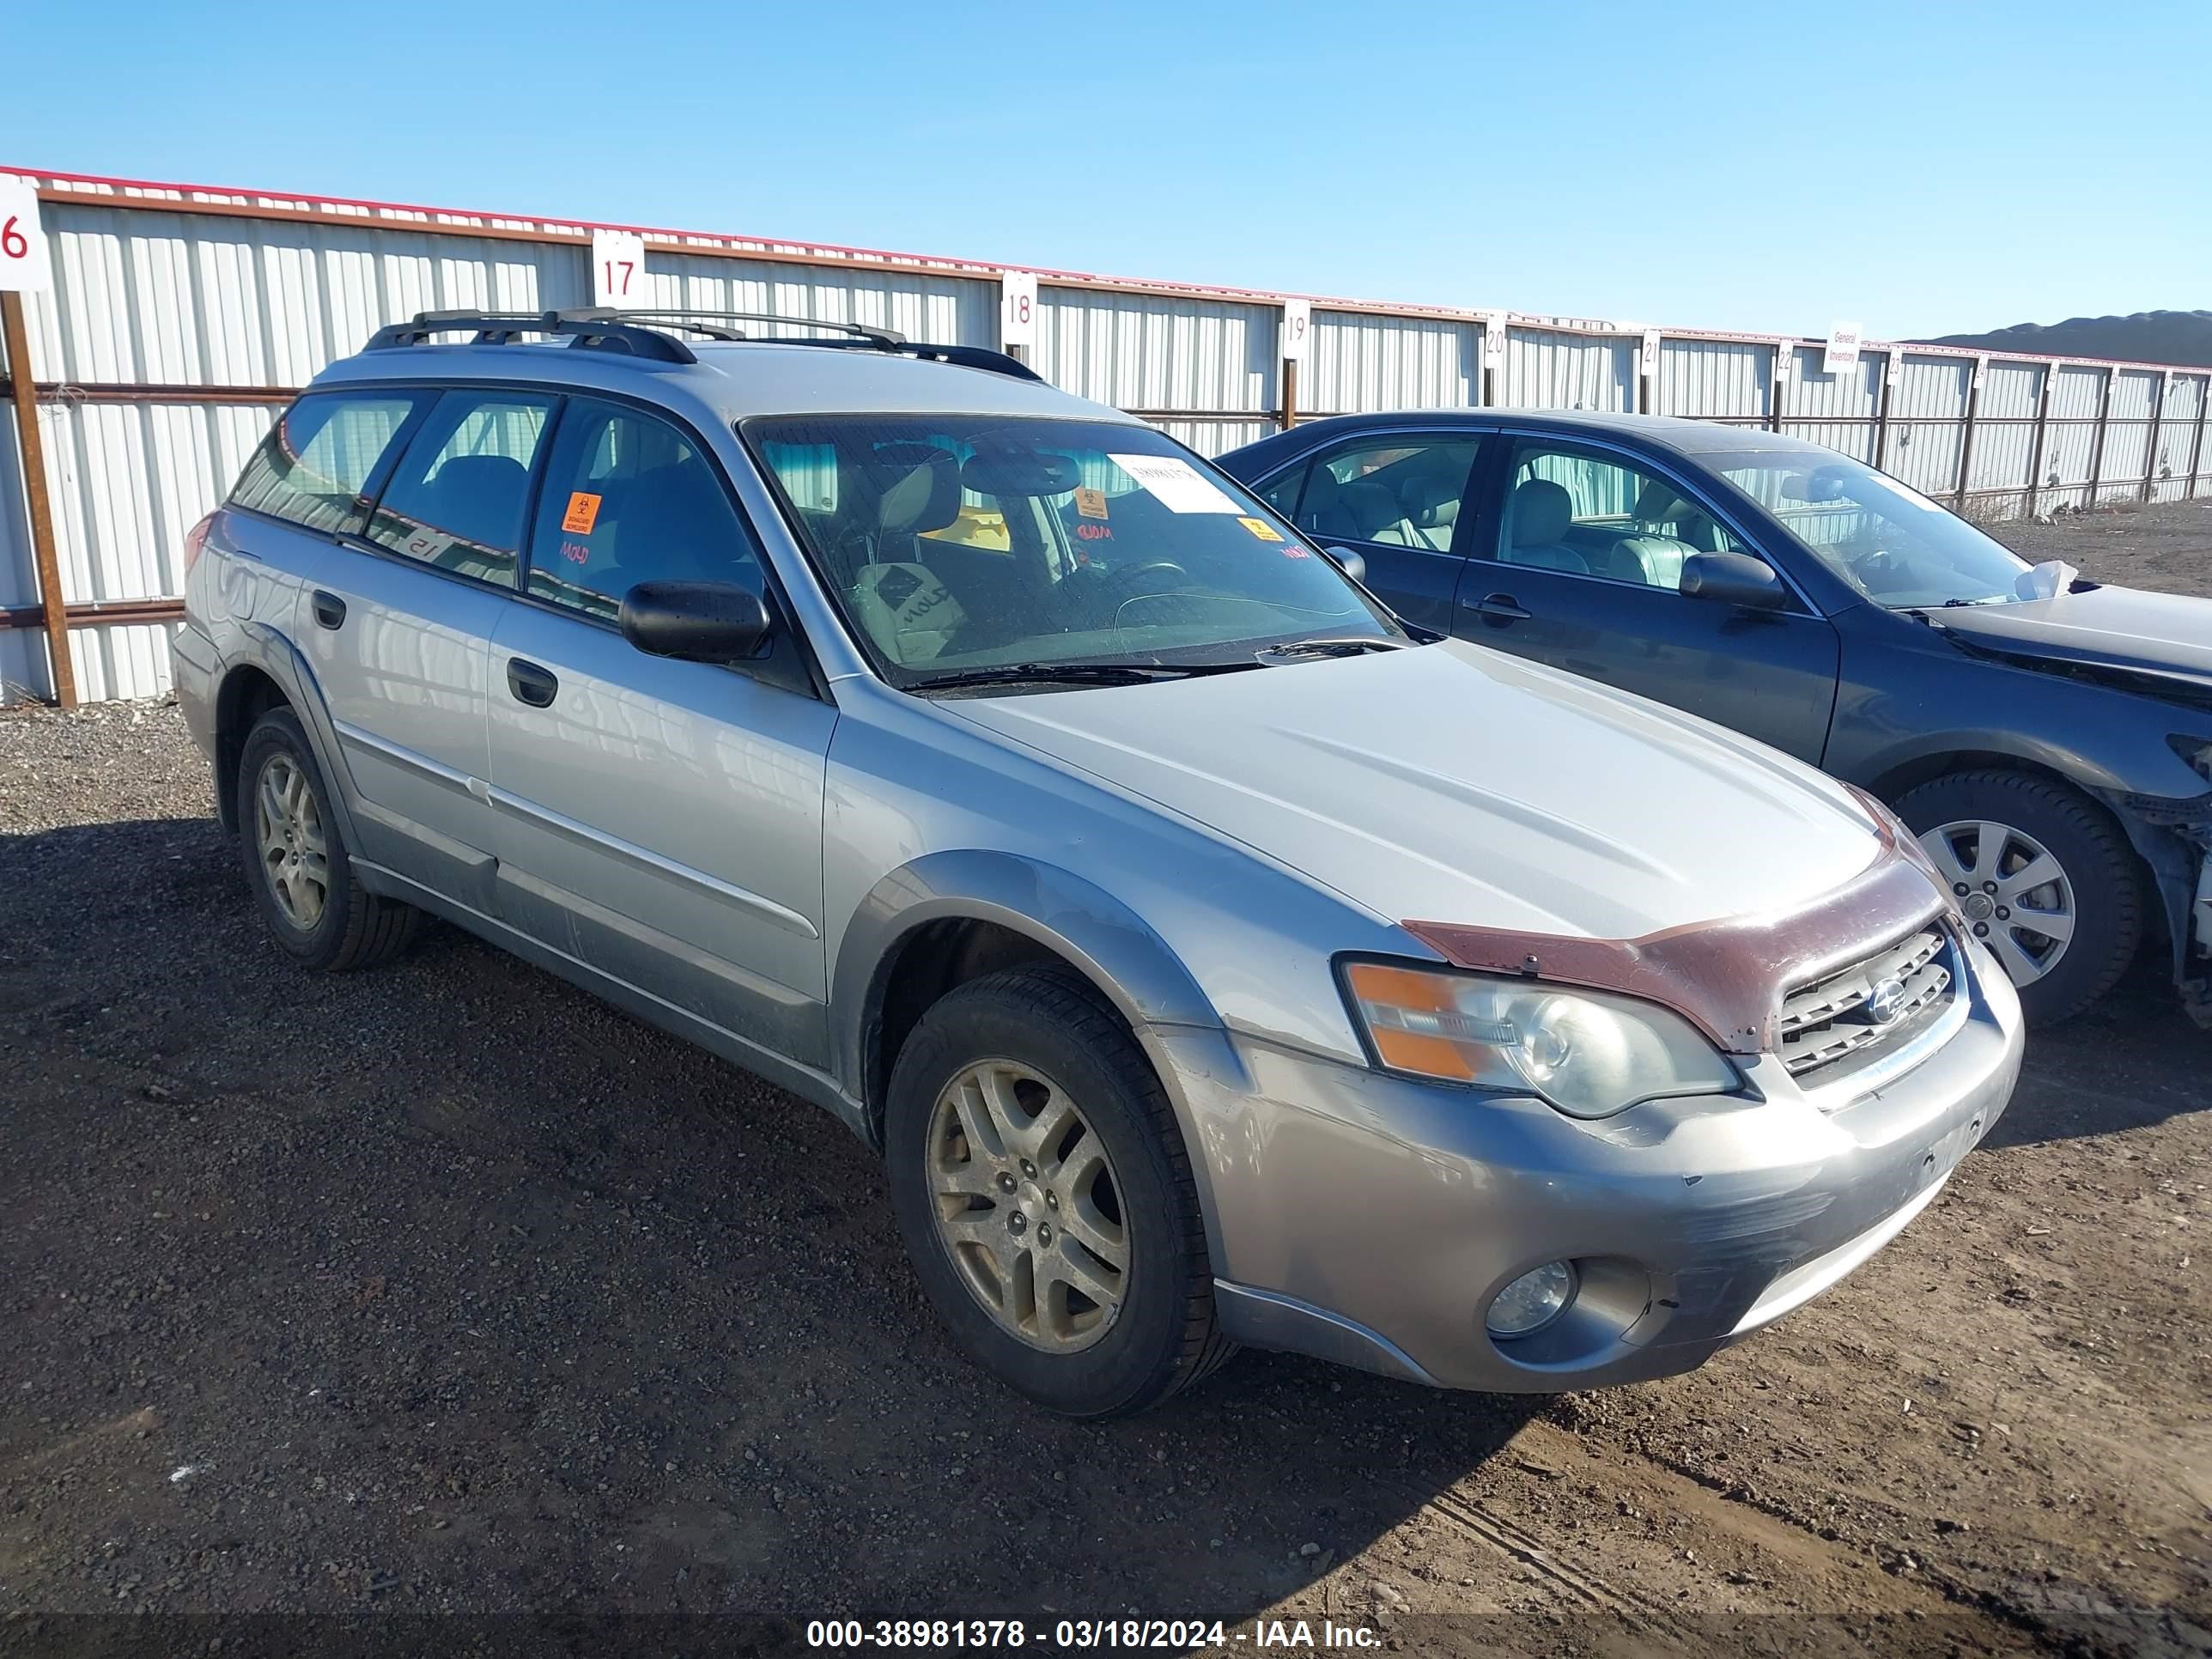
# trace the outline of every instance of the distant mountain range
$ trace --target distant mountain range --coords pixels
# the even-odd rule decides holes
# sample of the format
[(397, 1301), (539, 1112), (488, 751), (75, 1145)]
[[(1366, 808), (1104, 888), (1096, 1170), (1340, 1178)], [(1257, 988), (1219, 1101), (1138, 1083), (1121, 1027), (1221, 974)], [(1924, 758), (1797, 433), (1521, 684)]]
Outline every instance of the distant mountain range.
[(2020, 352), (2046, 356), (2118, 359), (2163, 364), (2212, 367), (2212, 310), (2171, 311), (2160, 310), (2122, 316), (2078, 317), (2054, 325), (2024, 324), (1980, 334), (1954, 334), (1918, 343), (1984, 350)]

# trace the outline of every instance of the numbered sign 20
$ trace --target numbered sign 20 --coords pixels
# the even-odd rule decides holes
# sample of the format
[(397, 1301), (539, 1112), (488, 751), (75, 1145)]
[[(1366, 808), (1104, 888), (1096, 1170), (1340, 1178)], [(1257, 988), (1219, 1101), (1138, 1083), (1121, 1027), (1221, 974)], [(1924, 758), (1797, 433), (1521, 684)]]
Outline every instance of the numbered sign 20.
[(592, 232), (592, 250), (593, 304), (601, 307), (633, 308), (647, 303), (644, 278), (644, 247), (642, 237), (635, 233), (601, 229)]
[(51, 269), (47, 241), (40, 215), (40, 206), (32, 180), (15, 174), (0, 174), (0, 291), (43, 291), (51, 287)]

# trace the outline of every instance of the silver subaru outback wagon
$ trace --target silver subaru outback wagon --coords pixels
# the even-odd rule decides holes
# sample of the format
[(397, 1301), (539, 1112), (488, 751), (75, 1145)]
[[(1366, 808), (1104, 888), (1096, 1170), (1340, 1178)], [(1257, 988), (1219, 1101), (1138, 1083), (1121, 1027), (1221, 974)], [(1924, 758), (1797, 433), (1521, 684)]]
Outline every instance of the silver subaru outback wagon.
[(1887, 810), (1752, 740), (1633, 696), (1400, 623), (1336, 561), (1228, 477), (1131, 416), (1054, 391), (1012, 358), (857, 329), (769, 341), (694, 316), (567, 313), (417, 318), (319, 376), (190, 540), (178, 686), (275, 943), (312, 970), (364, 967), (402, 949), (423, 913), (454, 922), (831, 1110), (881, 1152), (913, 1269), (962, 1349), (1023, 1395), (1083, 1418), (1140, 1410), (1204, 1375), (1239, 1343), (1304, 1352), (1434, 1386), (1547, 1392), (1679, 1373), (1836, 1283), (1923, 1208), (2007, 1104), (2022, 1042), (2015, 994)]

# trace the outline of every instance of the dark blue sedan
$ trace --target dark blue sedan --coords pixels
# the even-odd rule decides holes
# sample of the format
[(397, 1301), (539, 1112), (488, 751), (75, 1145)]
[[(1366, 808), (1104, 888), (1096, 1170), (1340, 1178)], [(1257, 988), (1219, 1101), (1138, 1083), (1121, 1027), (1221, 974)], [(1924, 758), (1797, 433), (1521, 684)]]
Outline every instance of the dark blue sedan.
[(1664, 417), (1466, 410), (1350, 416), (1310, 422), (1223, 456), (1218, 462), (1323, 545), (1358, 553), (1369, 586), (1409, 621), (1595, 678), (1734, 727), (1871, 790), (1893, 804), (1951, 882), (1967, 921), (2012, 972), (2030, 1015), (2048, 1022), (2075, 1014), (2113, 985), (2147, 936), (2163, 948), (2191, 1014), (2212, 1019), (2212, 601), (2102, 586), (2022, 562), (1983, 532), (1893, 479), (1830, 450), (1778, 434)]

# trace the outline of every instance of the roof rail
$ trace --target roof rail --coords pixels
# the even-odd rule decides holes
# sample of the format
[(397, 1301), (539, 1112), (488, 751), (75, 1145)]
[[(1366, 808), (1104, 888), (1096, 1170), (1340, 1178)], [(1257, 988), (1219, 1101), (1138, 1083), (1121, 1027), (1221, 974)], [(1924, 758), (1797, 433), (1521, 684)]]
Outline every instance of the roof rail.
[(591, 308), (527, 313), (495, 313), (464, 309), (418, 313), (410, 322), (380, 328), (362, 349), (370, 351), (424, 345), (438, 334), (470, 333), (475, 344), (506, 344), (524, 335), (566, 336), (573, 346), (618, 352), (658, 362), (683, 364), (697, 362), (697, 356), (673, 330), (721, 342), (747, 342), (754, 338), (726, 323), (753, 322), (830, 331), (832, 337), (801, 337), (767, 343), (830, 349), (880, 350), (1042, 382), (1036, 371), (1006, 353), (982, 347), (913, 342), (894, 331), (842, 323), (745, 312)]
[(616, 313), (598, 308), (506, 313), (462, 309), (418, 313), (410, 323), (390, 325), (378, 331), (362, 349), (367, 351), (418, 346), (441, 333), (469, 332), (477, 344), (504, 344), (524, 334), (568, 336), (573, 346), (615, 351), (659, 362), (684, 364), (696, 362), (696, 356), (683, 342), (665, 331), (623, 322)]
[(628, 308), (583, 313), (649, 327), (665, 323), (720, 341), (752, 339), (742, 331), (715, 325), (722, 323), (750, 322), (827, 331), (842, 337), (783, 339), (773, 343), (848, 349), (874, 349), (1000, 374), (1042, 383), (1042, 376), (1010, 355), (988, 348), (915, 342), (896, 331), (861, 325), (744, 311)]

